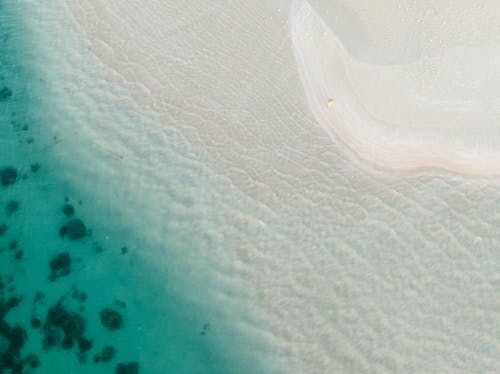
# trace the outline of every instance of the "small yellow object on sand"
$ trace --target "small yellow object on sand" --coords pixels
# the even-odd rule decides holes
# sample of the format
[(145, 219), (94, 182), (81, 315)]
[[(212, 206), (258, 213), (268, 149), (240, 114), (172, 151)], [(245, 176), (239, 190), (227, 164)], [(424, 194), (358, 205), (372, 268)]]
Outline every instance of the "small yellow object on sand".
[(333, 105), (333, 99), (329, 98), (327, 104), (328, 108), (331, 108)]

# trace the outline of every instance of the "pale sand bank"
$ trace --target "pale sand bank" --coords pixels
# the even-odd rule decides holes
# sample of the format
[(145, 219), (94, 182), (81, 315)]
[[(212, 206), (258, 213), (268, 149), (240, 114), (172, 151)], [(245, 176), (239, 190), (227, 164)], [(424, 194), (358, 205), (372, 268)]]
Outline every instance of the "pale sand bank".
[[(74, 74), (88, 46), (88, 80), (76, 80), (66, 101), (82, 111), (75, 121), (57, 131), (73, 134), (75, 153), (96, 162), (111, 175), (111, 188), (131, 201), (125, 212), (145, 211), (137, 220), (148, 222), (147, 235), (162, 241), (171, 226), (196, 240), (198, 251), (187, 248), (178, 255), (189, 263), (182, 268), (205, 295), (222, 307), (218, 318), (250, 337), (253, 344), (243, 347), (272, 368), (269, 372), (350, 372), (498, 370), (498, 296), (500, 285), (498, 218), (494, 205), (500, 195), (497, 187), (464, 179), (422, 174), (406, 178), (388, 178), (365, 174), (331, 141), (310, 111), (295, 58), (288, 5), (271, 2), (225, 1), (141, 1), (65, 0), (79, 26), (75, 32), (89, 45), (66, 58), (74, 68), (60, 74)], [(92, 142), (123, 156), (128, 176), (117, 175), (121, 161), (102, 161), (99, 148), (88, 148)], [(95, 120), (95, 113), (102, 115), (99, 107), (112, 105), (117, 113)], [(178, 218), (169, 223), (165, 207)], [(225, 341), (214, 324), (214, 336)], [(404, 59), (411, 60), (416, 52), (410, 50)], [(355, 51), (360, 60), (365, 51)], [(96, 181), (80, 181), (93, 186)]]
[[(497, 70), (500, 63), (500, 19), (490, 16), (498, 11), (498, 4), (486, 1), (476, 4), (436, 1), (420, 6), (413, 1), (399, 2), (387, 1), (370, 5), (365, 2), (338, 2), (329, 5), (324, 1), (312, 1), (322, 12), (322, 17), (305, 1), (296, 1), (291, 12), (291, 27), (294, 50), (311, 110), (320, 124), (334, 139), (338, 137), (365, 160), (390, 169), (440, 168), (461, 173), (481, 175), (498, 175), (500, 171), (500, 77)], [(333, 98), (334, 105), (327, 106), (328, 98)], [(344, 42), (338, 37), (337, 31), (344, 37)]]

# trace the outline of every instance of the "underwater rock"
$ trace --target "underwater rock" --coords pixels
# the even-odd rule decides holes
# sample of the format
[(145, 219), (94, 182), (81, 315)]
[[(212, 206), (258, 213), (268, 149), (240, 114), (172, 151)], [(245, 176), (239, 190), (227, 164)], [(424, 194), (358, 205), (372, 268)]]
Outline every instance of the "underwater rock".
[[(64, 346), (61, 344), (64, 338), (64, 333), (61, 329), (48, 325), (50, 326), (44, 326), (43, 333), (43, 341), (42, 345), (44, 350), (47, 350), (51, 348), (59, 345)], [(72, 344), (72, 340), (70, 339), (70, 340)]]
[(0, 237), (8, 230), (8, 226), (5, 224), (0, 224)]
[(85, 302), (87, 298), (87, 294), (85, 292), (81, 292), (80, 295), (79, 300), (82, 304), (83, 303)]
[(5, 187), (6, 186), (11, 185), (15, 183), (18, 177), (18, 173), (17, 170), (11, 167), (5, 167), (7, 168), (0, 169), (0, 184)]
[(115, 371), (116, 374), (138, 374), (139, 372), (139, 364), (136, 362), (130, 362), (128, 363), (121, 363), (117, 364)]
[(18, 243), (17, 240), (13, 239), (11, 240), (10, 240), (8, 244), (8, 248), (9, 250), (13, 250), (17, 248), (18, 247)]
[(113, 360), (116, 354), (116, 349), (112, 346), (105, 346), (99, 354), (94, 355), (94, 359), (93, 357), (94, 362), (100, 362), (98, 361), (107, 362)]
[(23, 347), (27, 339), (26, 331), (20, 326), (12, 327), (4, 321), (0, 321), (0, 334), (8, 343), (7, 350), (0, 357), (0, 367), (4, 373), (4, 369), (11, 369), (11, 373), (21, 373), (23, 365), (20, 355), (21, 348)]
[(110, 330), (116, 330), (121, 329), (121, 328), (123, 324), (123, 319), (121, 315), (121, 314), (114, 310), (112, 309), (106, 308), (101, 311), (100, 315), (100, 319), (103, 326)]
[(12, 95), (12, 91), (8, 87), (4, 87), (0, 89), (0, 102), (3, 102), (8, 100)]
[(43, 328), (43, 332), (44, 336), (43, 341), (43, 348), (46, 350), (56, 346), (60, 346), (64, 348), (69, 349), (73, 347), (75, 341), (78, 342), (84, 337), (86, 322), (80, 314), (67, 311), (62, 304), (62, 298), (57, 304), (49, 308)]
[(209, 332), (210, 328), (210, 322), (209, 324), (208, 322), (204, 324), (202, 329), (200, 333), (200, 335), (205, 335)]
[(38, 163), (32, 163), (30, 167), (32, 172), (35, 173), (40, 169), (40, 164)]
[(22, 348), (27, 339), (27, 335), (24, 329), (20, 326), (17, 326), (10, 330), (10, 349), (18, 351)]
[(72, 298), (77, 300), (81, 303), (83, 303), (85, 302), (87, 298), (87, 294), (85, 292), (81, 291), (80, 291), (74, 286), (73, 285), (71, 296), (72, 294)]
[(17, 260), (19, 260), (23, 258), (24, 254), (23, 250), (17, 250), (14, 255), (14, 259)]
[(78, 340), (78, 346), (80, 353), (83, 353), (89, 351), (92, 347), (93, 346), (92, 341), (86, 338), (82, 338)]
[(16, 307), (21, 301), (20, 297), (13, 296), (6, 301), (4, 299), (0, 299), (0, 373), (6, 373), (19, 374), (24, 373), (23, 368), (26, 359), (21, 361), (21, 350), (27, 340), (27, 334), (23, 327), (18, 325), (13, 327), (3, 319), (9, 310)]
[(114, 347), (110, 346), (105, 346), (107, 347), (104, 347), (101, 353), (101, 360), (104, 362), (108, 362), (112, 360), (115, 356), (116, 352), (116, 350)]
[(13, 308), (19, 304), (21, 300), (19, 297), (12, 296), (7, 302), (6, 302), (4, 298), (0, 298), (0, 320), (2, 320), (9, 311), (9, 310)]
[(70, 204), (65, 204), (62, 209), (63, 214), (68, 218), (74, 215), (75, 211), (74, 207)]
[(11, 296), (13, 297), (10, 297), (5, 305), (7, 309), (8, 310), (9, 310), (16, 307), (16, 306), (20, 304), (21, 300), (21, 297), (15, 296)]
[(61, 253), (56, 256), (50, 261), (50, 265), (51, 273), (49, 278), (52, 282), (59, 277), (63, 277), (69, 275), (71, 271), (71, 259), (69, 254), (70, 253), (66, 251)]
[(5, 209), (7, 217), (8, 216), (10, 216), (19, 210), (19, 204), (18, 202), (14, 200), (10, 200), (7, 204)]
[(59, 346), (64, 349), (72, 349), (74, 344), (72, 338), (65, 338), (62, 330), (52, 327), (48, 327), (43, 330), (43, 341), (42, 345), (45, 352), (51, 348)]
[(82, 220), (75, 218), (70, 220), (67, 224), (62, 226), (60, 229), (60, 235), (63, 237), (67, 236), (69, 239), (73, 240), (77, 240), (83, 238), (86, 234), (86, 229), (85, 225)]
[(22, 361), (30, 367), (34, 369), (38, 367), (40, 365), (40, 361), (37, 355), (33, 354), (31, 354), (29, 355)]

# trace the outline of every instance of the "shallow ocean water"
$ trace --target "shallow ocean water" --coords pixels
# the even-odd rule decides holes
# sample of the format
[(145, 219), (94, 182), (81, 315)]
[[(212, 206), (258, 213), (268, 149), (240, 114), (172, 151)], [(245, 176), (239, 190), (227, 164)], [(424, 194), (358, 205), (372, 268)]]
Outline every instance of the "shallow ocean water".
[[(128, 161), (126, 148), (120, 155), (85, 139), (79, 126), (86, 121), (101, 122), (134, 126), (129, 113), (144, 121), (151, 120), (133, 109), (123, 112), (107, 106), (106, 95), (120, 95), (105, 89), (105, 82), (92, 82), (80, 66), (70, 64), (83, 58), (68, 47), (72, 41), (61, 37), (58, 18), (64, 10), (55, 3), (42, 7), (30, 1), (0, 3), (0, 39), (2, 51), (0, 58), (0, 90), (5, 88), (0, 105), (0, 169), (15, 168), (19, 175), (14, 183), (0, 187), (0, 223), (9, 226), (0, 236), (0, 251), (1, 300), (19, 303), (5, 314), (6, 329), (21, 326), (24, 330), (21, 350), (6, 349), (4, 339), (2, 349), (14, 357), (15, 364), (29, 370), (28, 354), (36, 354), (40, 365), (32, 372), (49, 373), (114, 373), (118, 363), (137, 363), (141, 373), (185, 372), (190, 373), (250, 371), (258, 366), (242, 347), (252, 345), (224, 321), (224, 313), (215, 308), (211, 293), (212, 282), (201, 275), (205, 263), (190, 267), (187, 258), (204, 249), (184, 227), (182, 198), (190, 200), (190, 190), (175, 199), (147, 200), (148, 193), (159, 186), (140, 188), (147, 175), (136, 175), (135, 160)], [(189, 172), (180, 171), (183, 165), (173, 161), (163, 168), (175, 175), (164, 188), (184, 190), (183, 184), (191, 183)], [(102, 321), (101, 312), (108, 308), (119, 314), (122, 321), (117, 328), (108, 329)], [(95, 357), (107, 346), (112, 346), (117, 353), (108, 363)], [(62, 260), (54, 262), (59, 254), (69, 254), (70, 264)], [(86, 229), (81, 229), (74, 219), (83, 221)]]

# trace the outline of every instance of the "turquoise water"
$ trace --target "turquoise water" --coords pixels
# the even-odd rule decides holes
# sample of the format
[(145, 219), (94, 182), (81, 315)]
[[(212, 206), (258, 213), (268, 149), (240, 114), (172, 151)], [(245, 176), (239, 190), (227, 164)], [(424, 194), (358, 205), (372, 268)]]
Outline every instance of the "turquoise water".
[[(2, 372), (10, 372), (71, 373), (108, 373), (119, 372), (164, 373), (214, 373), (259, 371), (253, 357), (247, 351), (244, 337), (225, 323), (217, 305), (204, 293), (211, 286), (193, 275), (196, 271), (180, 261), (182, 252), (199, 250), (194, 239), (168, 229), (163, 240), (149, 239), (146, 230), (138, 225), (143, 213), (146, 226), (163, 225), (164, 215), (155, 221), (144, 212), (132, 209), (135, 217), (129, 220), (127, 196), (133, 188), (136, 196), (140, 194), (140, 184), (118, 188), (110, 194), (107, 188), (117, 188), (110, 179), (127, 172), (128, 168), (115, 153), (103, 152), (90, 143), (84, 152), (97, 154), (98, 165), (81, 159), (82, 151), (75, 153), (69, 140), (56, 131), (63, 121), (72, 121), (76, 115), (54, 97), (47, 96), (49, 92), (63, 92), (72, 81), (50, 81), (40, 73), (48, 68), (37, 54), (38, 43), (44, 43), (22, 17), (23, 6), (39, 6), (33, 2), (4, 2), (0, 9), (0, 165), (5, 181), (0, 190), (0, 242), (1, 310), (3, 319), (0, 342)], [(100, 168), (109, 161), (105, 158), (113, 158), (110, 168)], [(174, 222), (177, 217), (167, 215), (167, 220)], [(116, 201), (109, 201), (109, 195), (116, 195)], [(171, 164), (172, 171), (180, 166)]]

